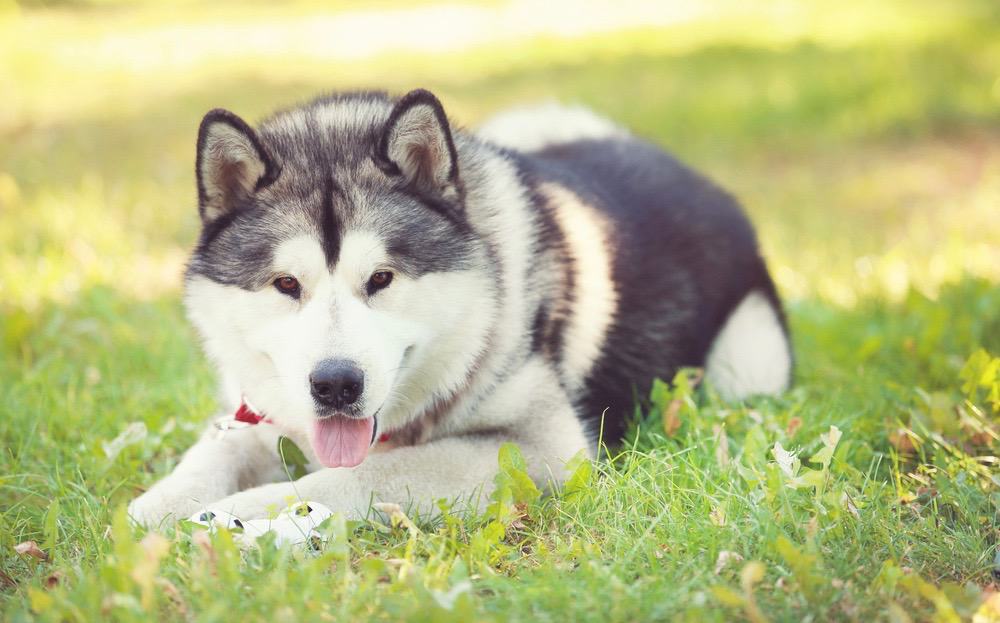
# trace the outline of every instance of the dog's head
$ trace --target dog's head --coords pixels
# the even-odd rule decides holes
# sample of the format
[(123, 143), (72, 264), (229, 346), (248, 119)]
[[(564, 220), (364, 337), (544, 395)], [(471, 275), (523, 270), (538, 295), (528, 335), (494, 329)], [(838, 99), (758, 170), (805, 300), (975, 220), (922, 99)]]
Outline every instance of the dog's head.
[(197, 180), (202, 232), (188, 268), (186, 300), (190, 316), (202, 335), (209, 355), (220, 368), (225, 382), (241, 393), (249, 405), (279, 424), (307, 433), (319, 460), (327, 466), (352, 466), (362, 462), (377, 433), (400, 427), (460, 385), (487, 336), (494, 315), (495, 286), (486, 247), (467, 221), (463, 176), (452, 132), (439, 100), (421, 89), (394, 101), (382, 95), (364, 94), (327, 98), (274, 116), (255, 130), (234, 114), (218, 109), (207, 114), (200, 127), (197, 148)]

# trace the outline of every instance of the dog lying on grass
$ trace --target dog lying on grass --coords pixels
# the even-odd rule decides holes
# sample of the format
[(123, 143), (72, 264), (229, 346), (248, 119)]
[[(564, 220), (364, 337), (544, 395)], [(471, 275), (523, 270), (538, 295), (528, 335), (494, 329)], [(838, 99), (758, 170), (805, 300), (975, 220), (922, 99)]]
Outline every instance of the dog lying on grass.
[[(654, 377), (669, 378), (681, 366), (703, 366), (713, 387), (728, 399), (781, 392), (789, 385), (792, 357), (784, 316), (750, 224), (734, 199), (659, 149), (584, 109), (551, 105), (505, 112), (474, 133), (455, 129), (435, 95), (420, 89), (398, 98), (371, 92), (332, 95), (276, 114), (254, 128), (229, 111), (211, 110), (201, 123), (197, 145), (198, 204), (203, 227), (186, 272), (186, 308), (220, 374), (225, 422), (208, 430), (171, 473), (129, 505), (132, 518), (149, 526), (186, 517), (203, 506), (217, 507), (246, 520), (265, 516), (296, 498), (315, 500), (347, 515), (365, 515), (372, 501), (400, 502), (427, 511), (439, 497), (476, 503), (491, 486), (501, 443), (518, 443), (536, 483), (560, 479), (566, 459), (621, 437), (636, 394), (642, 395)], [(308, 474), (289, 482), (276, 448), (282, 435), (306, 449)]]

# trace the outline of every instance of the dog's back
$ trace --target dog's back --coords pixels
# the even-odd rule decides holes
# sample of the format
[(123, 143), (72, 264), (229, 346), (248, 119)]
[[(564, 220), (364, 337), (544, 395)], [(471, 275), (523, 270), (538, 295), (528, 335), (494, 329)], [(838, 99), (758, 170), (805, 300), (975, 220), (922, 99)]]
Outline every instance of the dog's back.
[[(546, 105), (536, 109), (518, 109), (488, 122), (479, 134), (512, 149), (525, 182), (540, 198), (541, 210), (555, 213), (572, 250), (575, 287), (566, 326), (572, 326), (575, 314), (591, 325), (591, 334), (601, 333), (600, 349), (586, 373), (579, 401), (581, 413), (595, 429), (603, 413), (605, 439), (618, 440), (637, 394), (644, 397), (653, 378), (670, 378), (679, 367), (704, 366), (714, 387), (726, 398), (739, 399), (755, 394), (775, 394), (788, 386), (793, 362), (781, 305), (760, 253), (753, 228), (734, 198), (665, 152), (583, 109)], [(587, 337), (584, 332), (564, 331), (559, 349), (565, 359), (582, 346), (570, 342)], [(553, 192), (553, 188), (570, 189), (573, 199)], [(599, 291), (613, 288), (613, 297)]]

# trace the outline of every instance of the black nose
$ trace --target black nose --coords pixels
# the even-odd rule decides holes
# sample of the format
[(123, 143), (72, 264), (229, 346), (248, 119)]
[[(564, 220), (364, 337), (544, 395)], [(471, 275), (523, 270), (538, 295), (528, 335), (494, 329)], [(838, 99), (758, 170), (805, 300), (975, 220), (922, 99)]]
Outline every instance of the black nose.
[(341, 359), (327, 359), (319, 363), (310, 376), (311, 394), (320, 405), (341, 409), (356, 402), (363, 392), (363, 373), (354, 362)]

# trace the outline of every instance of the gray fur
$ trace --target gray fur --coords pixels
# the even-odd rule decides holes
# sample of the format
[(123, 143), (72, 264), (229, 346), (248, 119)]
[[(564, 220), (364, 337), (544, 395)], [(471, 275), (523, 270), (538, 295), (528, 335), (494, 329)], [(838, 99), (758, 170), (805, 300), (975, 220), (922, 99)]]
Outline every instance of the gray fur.
[[(491, 125), (496, 143), (453, 128), (436, 97), (420, 89), (395, 100), (379, 92), (335, 95), (278, 113), (254, 129), (228, 111), (210, 111), (199, 132), (197, 168), (202, 233), (188, 268), (187, 311), (220, 371), (227, 421), (241, 404), (259, 409), (263, 422), (246, 430), (204, 434), (172, 473), (128, 506), (131, 517), (149, 525), (186, 516), (208, 503), (244, 519), (266, 518), (270, 508), (298, 496), (360, 518), (374, 499), (435, 512), (437, 498), (488, 500), (500, 444), (513, 441), (522, 448), (530, 477), (540, 485), (563, 479), (565, 462), (582, 452), (594, 457), (598, 430), (610, 444), (621, 439), (636, 396), (643, 397), (653, 377), (670, 378), (680, 366), (704, 366), (729, 399), (780, 392), (789, 382), (792, 358), (782, 311), (749, 222), (733, 198), (665, 153), (581, 109), (526, 111)], [(351, 360), (354, 394), (334, 399), (317, 389), (314, 374), (330, 360)], [(312, 473), (288, 483), (274, 450), (278, 434), (294, 439), (307, 449)]]
[[(268, 287), (273, 276), (270, 251), (281, 241), (306, 232), (320, 236), (331, 267), (336, 263), (340, 237), (351, 228), (368, 229), (386, 240), (397, 269), (411, 275), (474, 269), (496, 284), (497, 308), (503, 308), (505, 296), (523, 299), (522, 330), (514, 340), (492, 345), (495, 383), (517, 370), (525, 359), (537, 353), (554, 365), (566, 390), (580, 389), (574, 397), (581, 418), (597, 429), (603, 416), (609, 440), (619, 438), (635, 395), (643, 396), (652, 377), (669, 378), (679, 366), (702, 366), (712, 341), (728, 314), (749, 291), (761, 289), (781, 316), (780, 305), (757, 249), (752, 228), (730, 196), (657, 149), (617, 131), (609, 139), (559, 143), (529, 154), (498, 147), (451, 128), (434, 96), (418, 90), (397, 101), (380, 92), (331, 95), (269, 117), (250, 138), (268, 161), (270, 180), (220, 219), (207, 221), (188, 273), (250, 290)], [(578, 263), (554, 214), (559, 208), (537, 190), (546, 183), (560, 184), (603, 213), (615, 229), (610, 235), (619, 300), (601, 355), (584, 377), (564, 366), (568, 323), (580, 305)], [(517, 214), (497, 215), (488, 177), (498, 161), (515, 172), (532, 250), (519, 280), (525, 290), (511, 293), (504, 284), (509, 267), (503, 265), (503, 220), (520, 218)], [(435, 109), (441, 127), (415, 131), (434, 146), (438, 158), (452, 158), (451, 167), (439, 166), (437, 177), (417, 171), (420, 163), (398, 166), (387, 158), (388, 143), (398, 138), (399, 109), (415, 98)]]
[(275, 168), (274, 179), (250, 197), (238, 198), (230, 212), (215, 221), (207, 221), (189, 266), (189, 274), (201, 275), (221, 283), (252, 290), (267, 287), (273, 275), (270, 271), (271, 252), (280, 242), (302, 233), (314, 233), (322, 238), (331, 265), (336, 262), (336, 250), (345, 229), (354, 227), (372, 230), (384, 238), (396, 261), (396, 268), (411, 276), (467, 268), (475, 256), (483, 254), (482, 246), (460, 216), (460, 198), (442, 198), (419, 192), (377, 160), (377, 150), (394, 105), (384, 94), (364, 93), (325, 97), (299, 108), (283, 111), (264, 121), (253, 135)]

